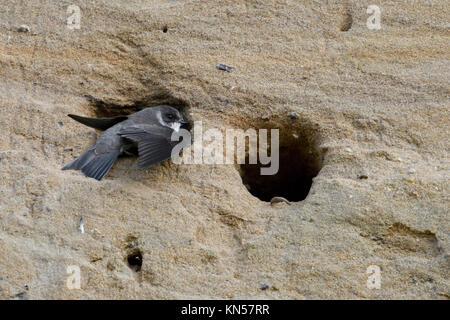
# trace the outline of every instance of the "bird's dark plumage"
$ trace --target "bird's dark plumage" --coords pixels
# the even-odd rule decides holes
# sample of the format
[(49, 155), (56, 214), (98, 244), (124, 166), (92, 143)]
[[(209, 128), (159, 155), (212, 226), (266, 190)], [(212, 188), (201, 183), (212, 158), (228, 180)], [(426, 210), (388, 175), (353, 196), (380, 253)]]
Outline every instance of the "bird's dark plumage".
[(119, 151), (115, 151), (98, 155), (96, 154), (94, 146), (90, 148), (82, 155), (69, 164), (62, 168), (62, 170), (67, 170), (71, 169), (76, 170), (81, 170), (86, 176), (94, 178), (100, 180), (108, 173), (120, 153)]
[(139, 159), (138, 167), (143, 168), (152, 165), (170, 158), (173, 147), (179, 142), (171, 140), (172, 133), (179, 130), (182, 125), (187, 123), (182, 117), (178, 110), (170, 106), (164, 105), (147, 108), (133, 114), (126, 116), (120, 116), (112, 118), (89, 118), (73, 115), (68, 115), (73, 119), (88, 126), (105, 131), (101, 133), (94, 145), (78, 158), (61, 169), (64, 170), (81, 170), (86, 176), (101, 180), (109, 171), (120, 154), (129, 150), (136, 144), (138, 145)]
[(138, 147), (139, 159), (138, 168), (144, 168), (170, 158), (172, 149), (178, 142), (172, 142), (169, 136), (161, 132), (158, 127), (151, 125), (146, 125), (139, 127), (131, 127), (124, 129), (119, 132), (120, 135), (133, 141), (138, 143)]

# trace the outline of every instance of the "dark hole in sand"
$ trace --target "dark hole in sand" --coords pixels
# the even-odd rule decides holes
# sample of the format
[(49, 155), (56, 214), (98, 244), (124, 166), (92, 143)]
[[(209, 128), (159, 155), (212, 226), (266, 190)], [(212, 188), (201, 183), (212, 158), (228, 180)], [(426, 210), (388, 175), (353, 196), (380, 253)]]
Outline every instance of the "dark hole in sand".
[(274, 197), (283, 197), (290, 201), (300, 201), (306, 198), (312, 185), (313, 179), (320, 171), (322, 164), (322, 155), (317, 149), (315, 140), (310, 129), (293, 129), (280, 126), (279, 133), (279, 169), (277, 173), (273, 175), (261, 175), (260, 168), (269, 166), (268, 165), (254, 164), (248, 164), (248, 158), (246, 164), (240, 165), (240, 173), (244, 184), (251, 194), (263, 201), (269, 201)]
[(141, 252), (139, 250), (135, 250), (137, 251), (134, 251), (127, 256), (127, 260), (129, 267), (135, 271), (135, 272), (139, 272), (141, 270), (143, 259)]

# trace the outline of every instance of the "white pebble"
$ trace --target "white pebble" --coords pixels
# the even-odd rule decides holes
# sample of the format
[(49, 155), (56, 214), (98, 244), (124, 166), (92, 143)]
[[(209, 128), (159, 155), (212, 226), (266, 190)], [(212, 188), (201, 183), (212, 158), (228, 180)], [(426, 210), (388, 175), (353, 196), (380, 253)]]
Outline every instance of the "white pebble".
[(291, 204), (286, 198), (280, 197), (273, 197), (270, 201), (271, 205), (273, 205), (273, 204), (282, 202), (286, 203), (290, 205)]
[(93, 229), (91, 229), (90, 232), (95, 235), (100, 235), (101, 233), (95, 228)]
[(349, 153), (353, 152), (352, 151), (352, 149), (348, 147), (347, 147), (343, 150)]
[(80, 217), (79, 224), (79, 229), (82, 234), (84, 233), (84, 224), (83, 219), (84, 218)]
[(413, 168), (409, 168), (407, 172), (409, 173), (407, 174), (412, 174), (416, 172), (417, 171)]
[(30, 32), (31, 28), (30, 30), (30, 27), (24, 24), (20, 26), (19, 27), (17, 30), (18, 32), (22, 32), (26, 33)]

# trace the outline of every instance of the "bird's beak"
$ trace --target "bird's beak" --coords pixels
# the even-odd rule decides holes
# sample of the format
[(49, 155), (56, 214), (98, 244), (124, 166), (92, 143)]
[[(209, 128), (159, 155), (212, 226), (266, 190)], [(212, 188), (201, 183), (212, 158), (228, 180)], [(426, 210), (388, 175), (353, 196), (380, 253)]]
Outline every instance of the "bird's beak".
[(186, 125), (190, 123), (189, 122), (183, 119), (182, 119), (178, 122), (182, 125)]

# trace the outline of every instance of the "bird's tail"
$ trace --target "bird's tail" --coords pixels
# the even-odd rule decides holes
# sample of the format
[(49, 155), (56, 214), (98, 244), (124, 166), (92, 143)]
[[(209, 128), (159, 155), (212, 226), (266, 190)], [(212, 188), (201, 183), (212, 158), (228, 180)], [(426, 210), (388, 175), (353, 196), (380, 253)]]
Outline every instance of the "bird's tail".
[(67, 165), (62, 168), (62, 170), (81, 170), (86, 176), (100, 180), (108, 173), (121, 151), (114, 151), (110, 153), (96, 154), (94, 145), (86, 151), (86, 152), (76, 159)]

